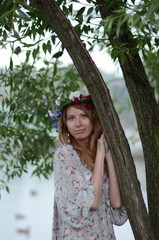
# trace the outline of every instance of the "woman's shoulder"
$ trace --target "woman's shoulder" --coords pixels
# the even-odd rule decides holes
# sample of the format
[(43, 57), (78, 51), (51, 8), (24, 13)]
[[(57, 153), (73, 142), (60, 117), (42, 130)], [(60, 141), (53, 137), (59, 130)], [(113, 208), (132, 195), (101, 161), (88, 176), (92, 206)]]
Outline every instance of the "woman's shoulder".
[(70, 152), (71, 151), (72, 152), (73, 151), (73, 147), (69, 144), (60, 144), (57, 148), (55, 152), (55, 155), (57, 153)]
[(60, 158), (63, 163), (63, 161), (67, 164), (73, 164), (75, 162), (76, 156), (75, 151), (71, 145), (67, 144), (60, 144), (55, 152), (54, 156), (54, 160), (55, 164), (57, 162), (59, 163)]
[(62, 150), (72, 150), (73, 149), (72, 145), (68, 144), (61, 144), (63, 143), (59, 144), (58, 148), (56, 149), (59, 150), (57, 149)]

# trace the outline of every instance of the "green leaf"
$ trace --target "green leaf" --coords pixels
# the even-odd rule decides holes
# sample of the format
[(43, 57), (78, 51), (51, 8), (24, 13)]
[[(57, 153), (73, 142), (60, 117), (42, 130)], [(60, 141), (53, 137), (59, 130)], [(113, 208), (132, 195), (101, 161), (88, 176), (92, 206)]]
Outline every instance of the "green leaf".
[(126, 59), (126, 56), (124, 52), (121, 52), (120, 54), (120, 58), (123, 65), (124, 64)]
[(7, 192), (9, 193), (10, 191), (8, 186), (5, 187)]
[(50, 40), (48, 40), (47, 45), (47, 50), (50, 54), (52, 49)]
[(85, 7), (82, 7), (78, 12), (77, 10), (76, 18), (77, 18), (81, 17), (85, 10)]
[(58, 58), (62, 56), (63, 52), (64, 51), (60, 51), (56, 53), (52, 56), (55, 58)]
[(155, 38), (155, 42), (156, 46), (159, 46), (159, 38)]
[(5, 12), (1, 12), (1, 9), (0, 11), (0, 21), (2, 22), (6, 17), (10, 16), (10, 15), (12, 12), (12, 10), (7, 11)]
[(92, 7), (90, 7), (87, 12), (87, 15), (91, 14), (94, 8)]
[(10, 60), (10, 64), (9, 64), (11, 72), (13, 69), (13, 61), (11, 56)]
[(25, 62), (27, 63), (29, 60), (29, 56), (30, 58), (31, 51), (28, 50), (26, 53), (26, 57)]
[(113, 48), (111, 52), (111, 56), (114, 60), (114, 62), (117, 58), (119, 53), (117, 48)]
[(52, 35), (51, 38), (52, 43), (55, 44), (56, 36), (54, 35)]
[(39, 53), (39, 46), (33, 50), (32, 54), (34, 61)]
[(24, 20), (29, 20), (30, 18), (25, 12), (20, 9), (18, 9), (17, 12), (18, 17), (19, 17)]
[(79, 36), (81, 35), (81, 25), (80, 24), (76, 24), (78, 25), (74, 26), (74, 29)]
[(43, 43), (42, 48), (44, 53), (46, 54), (47, 48), (47, 44), (45, 43)]

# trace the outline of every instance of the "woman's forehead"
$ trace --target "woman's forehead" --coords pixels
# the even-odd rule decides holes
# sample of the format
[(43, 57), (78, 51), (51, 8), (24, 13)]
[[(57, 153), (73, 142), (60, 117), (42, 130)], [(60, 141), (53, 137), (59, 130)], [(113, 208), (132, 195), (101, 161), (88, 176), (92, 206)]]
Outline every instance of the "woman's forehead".
[(74, 115), (78, 114), (85, 113), (85, 111), (79, 107), (75, 106), (77, 107), (71, 106), (67, 109), (67, 113), (66, 111), (67, 115)]

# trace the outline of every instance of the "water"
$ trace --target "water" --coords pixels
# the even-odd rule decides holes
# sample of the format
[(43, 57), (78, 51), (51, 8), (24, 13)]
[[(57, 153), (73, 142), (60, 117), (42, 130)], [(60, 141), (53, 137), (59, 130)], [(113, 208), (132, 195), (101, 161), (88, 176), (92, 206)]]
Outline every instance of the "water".
[(4, 193), (0, 202), (0, 240), (27, 240), (25, 239), (33, 240), (47, 240), (51, 239), (52, 210), (53, 202), (53, 181), (52, 177), (49, 181), (44, 179), (40, 180), (36, 178), (31, 178), (27, 175), (24, 175), (21, 179), (17, 179), (10, 184), (10, 194)]
[[(2, 198), (0, 202), (0, 240), (51, 240), (51, 236), (52, 218), (53, 212), (52, 208), (53, 204), (53, 176), (49, 180), (43, 179), (41, 180), (37, 178), (30, 178), (28, 174), (24, 174), (22, 178), (14, 180), (10, 185), (10, 194), (5, 192), (2, 194)], [(134, 240), (133, 234), (128, 220), (123, 226), (119, 227), (115, 227), (115, 231), (117, 240)], [(137, 160), (136, 162), (138, 177), (141, 183), (141, 186), (144, 197), (146, 200), (145, 177), (144, 165), (142, 160)]]

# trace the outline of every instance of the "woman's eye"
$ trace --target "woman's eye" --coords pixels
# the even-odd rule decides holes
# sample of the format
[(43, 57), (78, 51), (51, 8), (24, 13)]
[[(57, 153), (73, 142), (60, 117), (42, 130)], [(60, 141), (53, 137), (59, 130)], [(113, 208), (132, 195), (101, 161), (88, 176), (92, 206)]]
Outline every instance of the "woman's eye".
[(67, 119), (70, 121), (74, 120), (74, 117), (72, 116), (68, 117)]
[(81, 116), (82, 118), (86, 118), (88, 116), (86, 114), (82, 114)]

